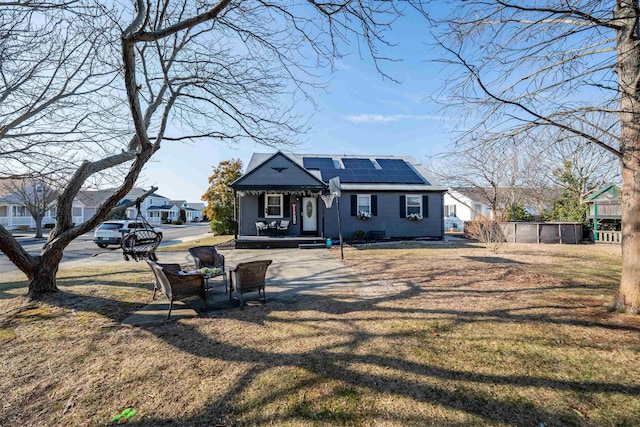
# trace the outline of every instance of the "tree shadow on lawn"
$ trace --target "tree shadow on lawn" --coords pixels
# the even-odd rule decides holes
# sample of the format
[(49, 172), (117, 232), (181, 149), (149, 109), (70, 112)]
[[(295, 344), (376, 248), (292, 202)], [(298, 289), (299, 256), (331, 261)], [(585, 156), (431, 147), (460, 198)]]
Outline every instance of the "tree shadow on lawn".
[[(557, 290), (558, 286), (501, 290), (469, 289), (447, 286), (430, 287), (428, 283), (417, 285), (410, 282), (394, 283), (397, 287), (385, 295), (360, 295), (352, 293), (323, 294), (321, 290), (333, 284), (337, 271), (328, 271), (326, 276), (307, 278), (307, 287), (303, 276), (297, 283), (280, 284), (283, 289), (277, 294), (269, 294), (267, 305), (214, 312), (218, 317), (237, 321), (241, 326), (237, 329), (244, 334), (260, 333), (259, 326), (269, 322), (310, 325), (319, 334), (327, 331), (323, 322), (337, 322), (331, 326), (348, 338), (337, 343), (319, 344), (309, 351), (291, 352), (272, 350), (251, 348), (222, 341), (202, 332), (209, 322), (217, 322), (217, 318), (204, 318), (189, 322), (173, 322), (161, 327), (146, 327), (142, 329), (183, 353), (235, 365), (254, 364), (235, 379), (223, 396), (209, 403), (197, 414), (171, 420), (144, 415), (144, 419), (128, 421), (134, 425), (199, 425), (229, 422), (256, 425), (286, 422), (325, 422), (341, 424), (367, 424), (381, 415), (372, 408), (338, 414), (312, 406), (312, 402), (299, 402), (282, 413), (262, 415), (260, 408), (268, 404), (275, 404), (302, 388), (318, 386), (327, 381), (335, 381), (350, 387), (383, 396), (397, 396), (463, 413), (488, 423), (506, 423), (516, 425), (539, 425), (584, 424), (585, 420), (568, 409), (555, 411), (533, 403), (525, 397), (497, 397), (485, 390), (475, 390), (475, 386), (483, 384), (513, 387), (517, 390), (531, 388), (569, 392), (610, 394), (613, 400), (617, 394), (640, 395), (640, 385), (629, 385), (613, 382), (564, 380), (532, 375), (506, 375), (477, 373), (470, 370), (449, 368), (404, 359), (393, 354), (358, 354), (355, 350), (375, 340), (390, 339), (398, 341), (416, 339), (408, 329), (383, 333), (373, 333), (358, 326), (358, 322), (377, 322), (391, 319), (423, 322), (426, 326), (434, 322), (450, 323), (450, 328), (487, 322), (520, 324), (538, 322), (544, 325), (570, 325), (638, 333), (640, 328), (574, 318), (574, 306), (529, 303), (525, 306), (484, 310), (428, 307), (433, 295), (455, 292), (486, 293), (506, 292), (527, 295), (551, 288)], [(132, 312), (146, 303), (135, 303), (93, 295), (68, 293), (64, 290), (46, 299), (49, 304), (99, 313), (115, 321), (121, 321), (123, 312)], [(237, 398), (253, 387), (256, 379), (266, 372), (283, 369), (300, 369), (313, 375), (284, 389), (264, 389), (256, 401), (243, 402)], [(430, 422), (416, 416), (391, 413), (391, 422), (406, 424), (421, 424)], [(425, 305), (407, 306), (402, 303), (423, 297)], [(278, 313), (305, 312), (303, 316), (282, 316)], [(534, 312), (537, 310), (558, 310), (557, 314)], [(141, 286), (127, 285), (132, 291), (139, 291)], [(464, 282), (471, 287), (476, 282), (470, 279)], [(359, 370), (357, 366), (372, 366), (367, 370)], [(390, 373), (379, 373), (379, 369), (391, 369)], [(151, 282), (142, 284), (145, 288), (153, 286)]]
[[(334, 381), (371, 392), (402, 397), (429, 404), (433, 404), (478, 417), (488, 422), (507, 423), (518, 425), (553, 425), (560, 423), (581, 424), (581, 420), (569, 411), (565, 413), (556, 413), (540, 408), (525, 400), (496, 398), (463, 385), (452, 388), (426, 384), (429, 380), (443, 380), (449, 382), (514, 386), (522, 389), (532, 387), (571, 392), (640, 394), (640, 385), (634, 386), (605, 382), (583, 382), (568, 380), (557, 380), (534, 376), (487, 375), (407, 361), (391, 355), (366, 355), (341, 352), (343, 347), (357, 347), (382, 336), (359, 330), (353, 333), (351, 341), (317, 347), (310, 352), (294, 353), (261, 351), (218, 341), (202, 334), (195, 326), (186, 324), (176, 324), (171, 333), (165, 334), (161, 328), (145, 328), (181, 351), (201, 357), (218, 359), (231, 364), (256, 364), (251, 370), (238, 378), (232, 388), (219, 399), (208, 404), (206, 409), (190, 418), (181, 418), (179, 423), (198, 425), (203, 419), (227, 422), (220, 414), (255, 414), (241, 423), (252, 425), (264, 425), (291, 420), (323, 421), (309, 406), (306, 411), (291, 411), (286, 415), (261, 416), (259, 408), (303, 388), (319, 385), (326, 381)], [(283, 390), (263, 393), (259, 401), (248, 404), (236, 403), (236, 399), (264, 372), (279, 368), (299, 368), (312, 374), (315, 378)], [(393, 371), (410, 373), (421, 381), (355, 370), (358, 365), (371, 365)], [(339, 424), (376, 419), (376, 412), (346, 414)], [(163, 425), (168, 420), (147, 418), (137, 425)], [(394, 417), (395, 422), (403, 421), (409, 424), (428, 422), (424, 419), (408, 417), (400, 420)], [(235, 311), (228, 316), (242, 322), (246, 314)], [(306, 322), (323, 319), (306, 318), (289, 320), (293, 322)], [(270, 311), (258, 311), (265, 319), (269, 317)], [(299, 303), (297, 309), (303, 310), (310, 309)], [(185, 336), (190, 336), (189, 341), (178, 337)], [(325, 305), (334, 305), (329, 300)]]

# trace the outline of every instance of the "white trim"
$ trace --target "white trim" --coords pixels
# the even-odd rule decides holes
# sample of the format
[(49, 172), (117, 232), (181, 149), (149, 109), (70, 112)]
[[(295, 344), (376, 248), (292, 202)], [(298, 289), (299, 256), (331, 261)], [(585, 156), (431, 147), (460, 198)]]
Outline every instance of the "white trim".
[[(271, 193), (265, 193), (264, 198), (265, 214), (264, 218), (283, 218), (284, 216), (284, 196), (283, 194)], [(268, 215), (268, 207), (269, 209), (268, 201), (269, 197), (278, 197), (279, 199), (279, 204), (280, 214), (278, 215)], [(274, 206), (275, 208), (275, 205), (271, 205)]]
[(409, 208), (409, 197), (417, 197), (419, 201), (420, 208), (420, 212), (419, 213), (420, 217), (423, 217), (423, 202), (422, 195), (416, 194), (405, 194), (405, 216), (408, 218), (410, 214), (408, 210)]
[(395, 191), (399, 192), (410, 191), (439, 191), (443, 192), (446, 191), (446, 187), (415, 184), (365, 184), (345, 183), (341, 183), (341, 191), (368, 191), (372, 192), (387, 191)]
[[(366, 212), (371, 215), (372, 215), (372, 205), (371, 194), (357, 194), (356, 203), (356, 210), (359, 216), (360, 212)], [(368, 200), (368, 211), (366, 210), (361, 210), (360, 207), (360, 197), (369, 199)]]

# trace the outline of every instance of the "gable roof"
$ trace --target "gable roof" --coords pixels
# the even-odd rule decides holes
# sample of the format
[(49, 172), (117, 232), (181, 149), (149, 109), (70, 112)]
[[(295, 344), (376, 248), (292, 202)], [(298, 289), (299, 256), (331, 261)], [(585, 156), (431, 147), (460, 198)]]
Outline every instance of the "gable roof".
[[(325, 154), (286, 154), (287, 158), (326, 186), (331, 178), (338, 176), (341, 182), (341, 187), (346, 190), (418, 190), (447, 191), (444, 187), (440, 186), (416, 160), (408, 156), (360, 156)], [(247, 167), (246, 176), (250, 174), (275, 156), (273, 154), (265, 153), (254, 153)]]
[[(293, 160), (290, 156), (279, 151), (268, 156), (263, 153), (254, 153), (250, 162), (244, 175), (229, 185), (236, 190), (265, 189), (263, 188), (292, 189), (306, 189), (321, 190), (327, 186), (318, 175), (310, 172), (297, 162)], [(263, 171), (270, 175), (272, 171), (265, 170), (270, 165), (274, 165), (270, 167), (278, 172), (278, 175), (272, 175), (274, 179), (271, 183), (265, 182), (264, 177), (254, 176)], [(288, 170), (291, 166), (293, 170)]]
[(607, 185), (600, 188), (594, 192), (591, 196), (587, 198), (587, 202), (591, 202), (595, 201), (599, 199), (614, 200), (620, 200), (620, 189), (615, 185)]

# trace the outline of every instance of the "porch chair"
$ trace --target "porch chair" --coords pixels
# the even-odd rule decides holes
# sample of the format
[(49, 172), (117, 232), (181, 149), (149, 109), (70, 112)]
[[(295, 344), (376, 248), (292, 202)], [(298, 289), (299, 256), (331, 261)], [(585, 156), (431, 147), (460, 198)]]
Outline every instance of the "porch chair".
[(263, 300), (266, 304), (265, 285), (265, 278), (267, 269), (273, 260), (261, 260), (255, 261), (239, 263), (236, 267), (230, 270), (230, 290), (229, 294), (231, 302), (234, 292), (238, 294), (240, 302), (240, 308), (243, 309), (244, 303), (243, 294), (257, 291), (259, 298), (261, 289)]
[(214, 246), (199, 246), (187, 249), (194, 259), (196, 270), (205, 267), (214, 267), (220, 269), (221, 271), (225, 286), (225, 292), (227, 292), (228, 285), (225, 268), (225, 255), (219, 254)]
[(277, 228), (277, 233), (280, 235), (286, 235), (287, 233), (290, 222), (290, 220), (281, 220), (280, 223)]
[(156, 292), (159, 291), (169, 299), (170, 305), (167, 320), (169, 320), (171, 313), (174, 300), (180, 300), (195, 296), (201, 297), (204, 303), (206, 309), (206, 291), (204, 279), (200, 274), (187, 274), (181, 275), (177, 273), (181, 270), (180, 264), (160, 264), (150, 260), (146, 260), (151, 268), (155, 278), (154, 291), (152, 299), (155, 300)]
[(266, 223), (261, 221), (259, 221), (255, 223), (256, 227), (256, 235), (259, 236), (261, 231), (267, 230), (268, 227)]

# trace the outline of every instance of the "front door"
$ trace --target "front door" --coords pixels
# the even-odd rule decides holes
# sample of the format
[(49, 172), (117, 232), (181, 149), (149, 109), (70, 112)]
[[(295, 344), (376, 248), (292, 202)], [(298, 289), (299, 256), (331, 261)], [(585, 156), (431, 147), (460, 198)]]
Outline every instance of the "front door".
[(317, 198), (313, 197), (302, 197), (302, 231), (305, 233), (310, 233), (317, 232)]

